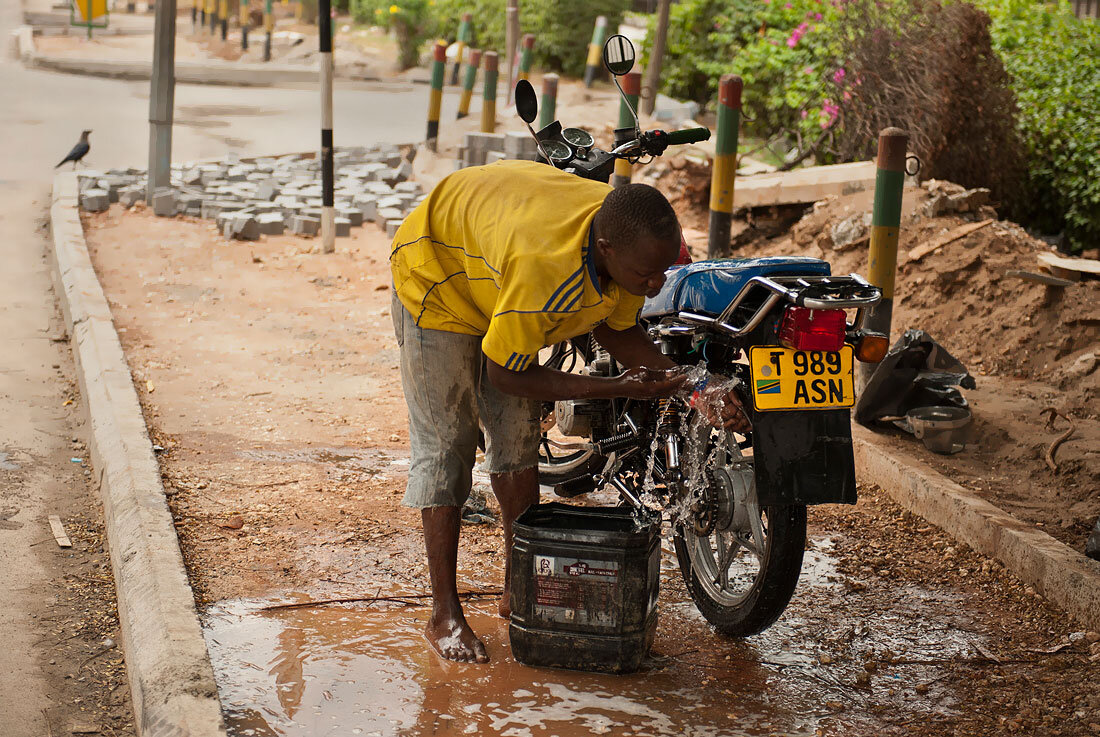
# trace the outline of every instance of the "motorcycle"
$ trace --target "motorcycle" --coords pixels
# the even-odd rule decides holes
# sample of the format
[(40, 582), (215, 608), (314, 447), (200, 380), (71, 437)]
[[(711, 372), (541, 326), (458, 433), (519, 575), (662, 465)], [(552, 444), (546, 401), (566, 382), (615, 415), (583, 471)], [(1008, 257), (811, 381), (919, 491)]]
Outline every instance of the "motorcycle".
[[(849, 410), (855, 402), (853, 360), (878, 361), (886, 353), (887, 337), (863, 329), (863, 314), (881, 299), (881, 291), (856, 274), (834, 276), (825, 261), (800, 256), (709, 260), (671, 267), (660, 295), (647, 300), (641, 314), (642, 325), (661, 351), (686, 369), (694, 382), (692, 395), (658, 400), (565, 400), (545, 405), (539, 467), (540, 483), (566, 498), (608, 488), (642, 517), (662, 516), (670, 526), (677, 560), (692, 600), (713, 628), (731, 637), (759, 634), (778, 619), (794, 595), (806, 543), (807, 505), (857, 501)], [(707, 140), (709, 129), (642, 132), (635, 113), (635, 127), (616, 130), (611, 151), (600, 150), (586, 131), (553, 123), (536, 132), (530, 127), (538, 112), (534, 88), (524, 80), (515, 89), (516, 110), (538, 142), (541, 161), (578, 176), (608, 182), (616, 159), (638, 160), (663, 154), (669, 145)], [(589, 333), (552, 347), (542, 359), (545, 366), (597, 376), (615, 376), (623, 370)], [(752, 426), (745, 434), (712, 427), (693, 403), (708, 381), (719, 381), (738, 396)], [(626, 37), (615, 35), (604, 44), (604, 63), (616, 84), (634, 65), (634, 49)]]

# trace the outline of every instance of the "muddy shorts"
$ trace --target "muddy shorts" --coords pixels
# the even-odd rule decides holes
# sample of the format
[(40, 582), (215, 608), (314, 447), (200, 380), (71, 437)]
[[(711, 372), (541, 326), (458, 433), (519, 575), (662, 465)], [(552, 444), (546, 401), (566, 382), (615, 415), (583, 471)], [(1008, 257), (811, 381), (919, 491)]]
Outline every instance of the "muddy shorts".
[(391, 312), (401, 357), (401, 379), (408, 408), (411, 458), (407, 490), (402, 504), (411, 507), (461, 506), (470, 494), (480, 420), (486, 438), (485, 465), (490, 474), (515, 472), (536, 466), (540, 431), (540, 402), (505, 394), (494, 387), (486, 376), (481, 337), (419, 328), (413, 317), (393, 293)]

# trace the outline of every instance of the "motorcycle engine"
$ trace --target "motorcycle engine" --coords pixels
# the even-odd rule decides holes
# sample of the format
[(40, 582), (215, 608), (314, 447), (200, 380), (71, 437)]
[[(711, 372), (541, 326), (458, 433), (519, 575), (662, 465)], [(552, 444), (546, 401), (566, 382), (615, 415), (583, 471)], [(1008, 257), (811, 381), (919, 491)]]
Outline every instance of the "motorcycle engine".
[(565, 436), (590, 437), (594, 424), (599, 424), (599, 418), (605, 410), (606, 402), (587, 400), (563, 400), (555, 402), (555, 419), (557, 428)]

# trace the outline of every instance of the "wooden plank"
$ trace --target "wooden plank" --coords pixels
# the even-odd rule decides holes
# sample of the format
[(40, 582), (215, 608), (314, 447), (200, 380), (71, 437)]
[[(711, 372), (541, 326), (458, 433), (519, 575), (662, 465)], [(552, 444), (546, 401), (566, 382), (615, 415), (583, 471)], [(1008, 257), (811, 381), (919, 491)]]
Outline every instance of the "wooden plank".
[(1005, 272), (1005, 276), (1018, 278), (1050, 286), (1063, 287), (1073, 286), (1074, 282), (1070, 280), (1060, 278), (1052, 275), (1021, 270), (1013, 269)]
[(1100, 276), (1100, 260), (1079, 258), (1062, 257), (1050, 252), (1043, 252), (1038, 255), (1038, 260), (1042, 263), (1050, 267), (1096, 276)]
[(911, 249), (908, 254), (910, 261), (917, 261), (925, 256), (938, 250), (944, 246), (954, 241), (991, 224), (994, 220), (988, 219), (975, 223), (970, 223), (959, 226), (944, 234), (928, 242)]
[(70, 548), (72, 544), (58, 515), (50, 515), (48, 519), (53, 535), (59, 547), (64, 548)]

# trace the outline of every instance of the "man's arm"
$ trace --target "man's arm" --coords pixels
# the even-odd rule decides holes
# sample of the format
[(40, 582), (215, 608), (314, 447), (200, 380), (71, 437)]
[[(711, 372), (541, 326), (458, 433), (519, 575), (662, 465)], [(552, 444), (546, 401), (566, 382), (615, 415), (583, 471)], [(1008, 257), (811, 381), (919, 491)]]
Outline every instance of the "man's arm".
[(568, 373), (535, 364), (522, 371), (508, 370), (488, 358), (487, 371), (489, 380), (500, 390), (508, 394), (545, 401), (554, 401), (568, 399), (594, 399), (617, 398), (650, 399), (669, 396), (683, 388), (688, 377), (680, 375), (667, 375), (664, 371), (645, 368), (632, 368), (617, 377), (602, 377)]

